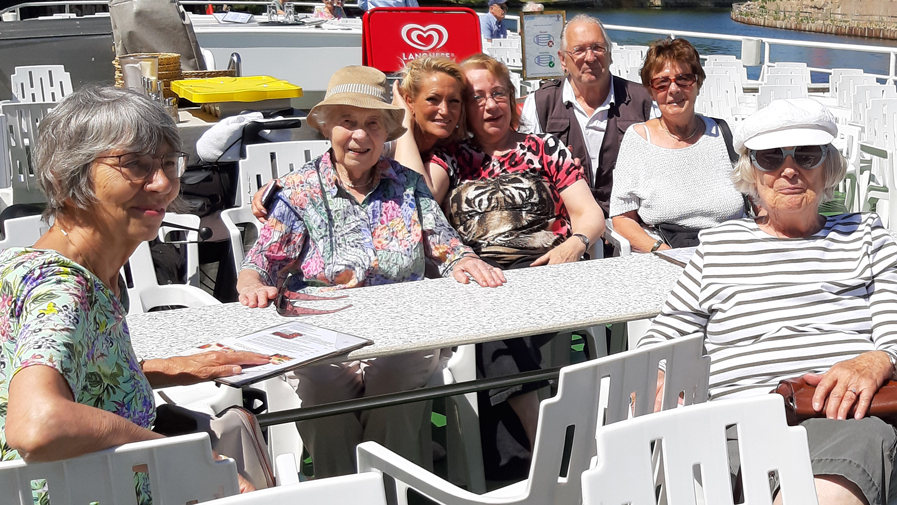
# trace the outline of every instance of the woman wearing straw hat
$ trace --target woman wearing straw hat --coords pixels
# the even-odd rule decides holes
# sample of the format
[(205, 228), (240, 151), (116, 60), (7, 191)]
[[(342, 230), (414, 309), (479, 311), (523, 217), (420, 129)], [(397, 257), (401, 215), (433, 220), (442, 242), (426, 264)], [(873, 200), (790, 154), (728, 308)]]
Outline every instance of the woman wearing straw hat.
[[(443, 276), (453, 275), (458, 282), (467, 283), (469, 277), (482, 286), (499, 286), (505, 281), (502, 271), (483, 262), (461, 240), (445, 218), (420, 175), (381, 155), (384, 143), (403, 135), (403, 108), (387, 103), (386, 75), (375, 69), (352, 65), (333, 74), (324, 100), (312, 109), (307, 121), (333, 143), (330, 151), (279, 180), (283, 188), (272, 205), (257, 243), (247, 255), (237, 283), (241, 303), (251, 307), (264, 307), (276, 296), (279, 289), (308, 293), (424, 279), (425, 263), (434, 264)], [(321, 477), (355, 472), (355, 446), (363, 440), (375, 440), (409, 459), (429, 467), (430, 446), (422, 453), (416, 433), (424, 416), (424, 404), (417, 403), (300, 422), (298, 428), (313, 458), (316, 476)], [(294, 372), (298, 391), (304, 406), (424, 387), (438, 365), (440, 353), (436, 350), (378, 358), (374, 360), (312, 367)]]

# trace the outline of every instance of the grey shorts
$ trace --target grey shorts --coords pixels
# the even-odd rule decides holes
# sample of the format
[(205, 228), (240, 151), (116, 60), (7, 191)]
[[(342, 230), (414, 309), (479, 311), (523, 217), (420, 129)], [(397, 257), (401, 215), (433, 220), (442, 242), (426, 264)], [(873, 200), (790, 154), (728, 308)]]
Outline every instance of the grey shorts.
[[(865, 496), (870, 505), (885, 505), (897, 495), (894, 462), (897, 445), (897, 430), (877, 417), (842, 421), (826, 419), (811, 419), (801, 423), (807, 432), (811, 463), (814, 475), (839, 475), (856, 484)], [(737, 450), (734, 427), (726, 431), (729, 442), (730, 470), (733, 477), (733, 488), (738, 496), (739, 490), (734, 483), (740, 463), (733, 456)], [(771, 477), (771, 490), (776, 491), (779, 483)]]

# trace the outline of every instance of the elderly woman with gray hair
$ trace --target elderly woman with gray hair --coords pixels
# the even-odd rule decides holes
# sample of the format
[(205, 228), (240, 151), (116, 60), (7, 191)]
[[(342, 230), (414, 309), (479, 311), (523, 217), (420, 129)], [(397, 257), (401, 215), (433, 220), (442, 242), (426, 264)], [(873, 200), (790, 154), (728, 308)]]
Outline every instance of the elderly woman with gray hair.
[[(155, 237), (165, 212), (179, 194), (179, 179), (187, 163), (175, 125), (162, 107), (137, 94), (113, 88), (89, 87), (69, 95), (41, 123), (34, 157), (38, 182), (48, 201), (45, 214), (55, 219), (52, 227), (30, 248), (8, 248), (0, 254), (0, 447), (0, 460), (40, 461), (66, 459), (121, 444), (162, 437), (149, 430), (155, 419), (152, 387), (188, 384), (241, 372), (241, 366), (266, 363), (268, 358), (257, 354), (212, 352), (168, 359), (139, 360), (132, 349), (126, 319), (129, 300), (119, 271), (140, 243)], [(146, 501), (145, 480), (137, 486), (141, 504)]]
[(897, 362), (897, 245), (875, 214), (848, 214), (826, 217), (817, 210), (845, 175), (846, 162), (831, 144), (838, 130), (828, 109), (810, 99), (777, 100), (743, 121), (734, 139), (740, 158), (733, 176), (737, 189), (752, 196), (767, 213), (756, 218), (731, 221), (701, 232), (701, 243), (640, 346), (694, 334), (705, 335), (705, 346), (711, 358), (710, 399), (715, 400), (770, 393), (781, 380), (801, 376), (816, 389), (812, 405), (820, 416), (800, 423), (806, 428), (820, 504), (886, 504), (897, 494), (894, 484), (895, 428), (879, 418), (865, 416), (873, 396), (883, 383), (894, 376)]
[[(499, 286), (505, 281), (502, 271), (481, 261), (450, 226), (421, 175), (384, 156), (384, 143), (405, 134), (403, 107), (387, 103), (388, 90), (384, 73), (372, 68), (350, 65), (333, 74), (324, 100), (310, 111), (307, 122), (331, 141), (331, 150), (278, 180), (282, 189), (268, 212), (268, 218), (253, 249), (247, 254), (237, 284), (241, 304), (264, 308), (282, 288), (302, 294), (422, 280), (427, 262), (445, 276), (466, 284), (471, 278), (481, 286)], [(422, 466), (430, 466), (431, 446), (421, 447), (418, 431), (428, 415), (421, 402), (298, 422), (298, 429), (312, 456), (316, 478), (355, 472), (355, 446), (364, 440), (375, 440)], [(425, 387), (440, 361), (439, 349), (300, 369), (288, 376), (305, 406)], [(369, 314), (369, 317), (402, 318), (402, 313)]]

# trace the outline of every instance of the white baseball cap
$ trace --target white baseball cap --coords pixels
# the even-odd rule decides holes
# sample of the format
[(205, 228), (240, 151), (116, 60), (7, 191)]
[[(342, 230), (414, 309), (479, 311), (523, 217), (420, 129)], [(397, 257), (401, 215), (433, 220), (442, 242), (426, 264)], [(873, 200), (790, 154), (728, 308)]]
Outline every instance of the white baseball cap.
[(831, 112), (817, 101), (807, 98), (774, 100), (764, 108), (759, 110), (741, 122), (734, 136), (735, 149), (740, 151), (742, 147), (753, 150), (759, 150), (772, 148), (811, 145), (828, 145), (837, 135), (838, 129)]

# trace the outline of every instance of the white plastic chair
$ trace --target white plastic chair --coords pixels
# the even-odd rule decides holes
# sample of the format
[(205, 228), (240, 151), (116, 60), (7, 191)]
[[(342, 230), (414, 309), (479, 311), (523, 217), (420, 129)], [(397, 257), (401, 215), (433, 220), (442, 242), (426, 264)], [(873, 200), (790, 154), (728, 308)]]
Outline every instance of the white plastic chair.
[(758, 103), (758, 108), (763, 108), (772, 101), (778, 99), (803, 98), (808, 96), (806, 85), (761, 85), (759, 88)]
[[(726, 444), (726, 426), (737, 425), (743, 489), (746, 504), (771, 503), (768, 473), (774, 470), (778, 472), (784, 505), (816, 505), (817, 501), (805, 429), (786, 425), (783, 400), (777, 395), (763, 395), (754, 398), (719, 401), (661, 413), (601, 428), (597, 434), (598, 466), (582, 475), (584, 505), (610, 504), (655, 505), (656, 484), (654, 479), (651, 444), (659, 440), (663, 450), (664, 486), (667, 502), (671, 505), (692, 505), (703, 503), (718, 505), (733, 504)], [(700, 476), (699, 488), (696, 484), (696, 473)]]
[[(270, 461), (278, 461), (281, 456), (286, 455), (294, 462), (302, 462), (303, 444), (296, 423), (285, 423), (267, 427), (267, 442)], [(293, 388), (286, 380), (285, 376), (281, 375), (258, 383), (256, 386), (265, 391), (267, 398), (268, 413), (294, 409), (301, 407), (301, 401)], [(298, 478), (298, 470), (294, 468), (289, 469), (292, 473), (288, 475), (281, 474), (289, 467), (284, 468), (279, 462), (275, 467), (275, 476), (280, 486), (285, 479)]]
[(41, 215), (32, 215), (16, 218), (8, 219), (3, 222), (4, 233), (4, 237), (0, 242), (0, 251), (10, 247), (30, 247), (49, 229), (50, 225), (43, 221)]
[[(223, 210), (220, 215), (221, 219), (229, 233), (232, 256), (236, 273), (240, 272), (241, 266), (245, 255), (247, 242), (256, 242), (253, 240), (247, 240), (245, 234), (247, 230), (252, 229), (256, 230), (254, 236), (257, 238), (262, 225), (254, 216), (250, 207), (246, 206)], [(250, 233), (248, 238), (253, 238)]]
[(829, 97), (836, 98), (839, 96), (838, 91), (841, 85), (841, 77), (845, 75), (863, 75), (863, 69), (840, 68), (832, 69), (829, 81)]
[(70, 74), (66, 72), (63, 65), (37, 65), (16, 67), (14, 72), (10, 77), (13, 100), (19, 102), (58, 102), (64, 97), (72, 93), (72, 86)]
[(871, 85), (855, 85), (851, 105), (851, 122), (858, 125), (864, 125), (867, 112), (871, 104), (871, 100), (882, 98), (897, 98), (897, 88), (893, 85), (884, 85), (875, 84)]
[[(127, 267), (130, 273), (130, 281), (128, 291), (130, 302), (129, 314), (143, 313), (157, 307), (170, 306), (199, 307), (221, 303), (217, 299), (196, 286), (175, 284), (159, 285), (156, 276), (151, 251), (148, 242), (142, 242), (129, 259)], [(187, 231), (187, 256), (187, 279), (196, 279), (197, 284), (199, 275), (197, 242), (199, 234), (195, 231)], [(167, 213), (165, 219), (170, 222), (198, 228), (201, 220), (196, 216)], [(181, 231), (163, 226), (159, 230), (160, 239), (166, 241), (172, 231)], [(123, 275), (128, 279), (128, 274), (123, 267)]]
[(122, 505), (136, 505), (134, 475), (136, 466), (147, 465), (154, 505), (169, 505), (201, 502), (239, 494), (236, 466), (233, 460), (214, 461), (208, 434), (199, 433), (127, 444), (63, 461), (29, 463), (19, 460), (0, 463), (0, 487), (6, 504), (32, 505), (31, 481), (46, 479), (53, 505), (81, 505), (94, 502)]
[(254, 194), (270, 180), (281, 177), (298, 168), (330, 149), (330, 141), (310, 140), (312, 141), (297, 141), (259, 144), (246, 146), (246, 158), (240, 161), (235, 202), (235, 207), (248, 206)]
[(369, 505), (388, 505), (381, 476), (375, 472), (334, 477), (267, 489), (207, 502), (204, 505), (292, 505), (296, 504), (311, 505), (336, 504)]
[(838, 106), (842, 108), (850, 108), (852, 104), (853, 88), (858, 85), (870, 85), (877, 84), (876, 78), (870, 75), (858, 74), (846, 74), (841, 76), (837, 90), (838, 96)]
[[(662, 404), (663, 409), (676, 408), (681, 393), (685, 406), (707, 399), (710, 357), (703, 356), (703, 334), (565, 367), (560, 374), (558, 395), (541, 403), (534, 451), (528, 480), (481, 495), (458, 488), (408, 461), (374, 442), (364, 442), (357, 447), (359, 473), (374, 470), (391, 477), (395, 481), (397, 502), (404, 505), (407, 501), (407, 489), (411, 489), (443, 505), (506, 504), (560, 505), (581, 503), (580, 477), (596, 454), (594, 434), (600, 425), (613, 423), (653, 412), (659, 361), (666, 359), (666, 376)], [(635, 392), (634, 404), (629, 400)]]
[(36, 142), (38, 124), (55, 105), (55, 103), (24, 103), (2, 102), (0, 106), (0, 112), (5, 118), (5, 127), (2, 133), (5, 137), (5, 146), (9, 151), (8, 180), (11, 191), (7, 205), (20, 204), (43, 203), (47, 200), (38, 188), (31, 158)]

